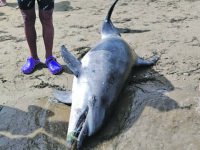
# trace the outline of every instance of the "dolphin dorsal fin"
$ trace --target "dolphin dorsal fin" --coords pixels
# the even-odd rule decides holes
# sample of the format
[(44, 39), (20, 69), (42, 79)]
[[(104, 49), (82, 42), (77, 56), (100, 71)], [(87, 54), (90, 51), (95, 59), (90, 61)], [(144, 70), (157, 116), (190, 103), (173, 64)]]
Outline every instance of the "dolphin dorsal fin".
[(109, 36), (115, 35), (120, 36), (120, 34), (118, 30), (116, 29), (111, 20), (111, 16), (114, 8), (116, 4), (118, 1), (119, 0), (115, 0), (113, 4), (111, 6), (105, 19), (104, 20), (101, 31), (102, 39)]
[(64, 61), (69, 69), (73, 72), (76, 77), (78, 77), (80, 73), (81, 68), (81, 64), (82, 65), (80, 61), (69, 52), (64, 45), (61, 47), (61, 54)]

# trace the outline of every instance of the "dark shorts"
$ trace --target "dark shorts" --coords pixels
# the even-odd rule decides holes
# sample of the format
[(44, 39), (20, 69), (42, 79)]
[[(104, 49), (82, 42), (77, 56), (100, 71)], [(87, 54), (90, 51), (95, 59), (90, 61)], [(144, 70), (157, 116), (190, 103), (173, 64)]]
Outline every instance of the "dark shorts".
[[(39, 9), (46, 10), (50, 10), (54, 8), (54, 0), (37, 0)], [(21, 10), (28, 10), (34, 7), (35, 5), (35, 0), (16, 0), (18, 1), (18, 5)]]

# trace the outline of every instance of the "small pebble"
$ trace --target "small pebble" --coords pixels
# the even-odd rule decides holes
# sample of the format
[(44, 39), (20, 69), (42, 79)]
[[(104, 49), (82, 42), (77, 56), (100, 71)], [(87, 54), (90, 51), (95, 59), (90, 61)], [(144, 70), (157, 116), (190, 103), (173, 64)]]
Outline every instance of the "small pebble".
[(187, 73), (183, 73), (184, 76), (189, 76), (191, 74)]

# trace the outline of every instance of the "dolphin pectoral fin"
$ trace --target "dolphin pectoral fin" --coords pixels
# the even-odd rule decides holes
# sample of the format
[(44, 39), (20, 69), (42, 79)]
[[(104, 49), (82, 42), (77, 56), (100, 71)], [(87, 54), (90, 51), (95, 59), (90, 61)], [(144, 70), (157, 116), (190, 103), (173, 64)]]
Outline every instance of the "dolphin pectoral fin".
[(61, 54), (64, 61), (69, 69), (73, 72), (76, 77), (78, 77), (80, 73), (81, 67), (81, 62), (76, 58), (68, 51), (64, 45), (61, 47)]
[(101, 31), (102, 39), (105, 37), (109, 36), (110, 35), (116, 35), (120, 36), (120, 34), (118, 30), (116, 29), (111, 20), (111, 16), (114, 8), (116, 4), (118, 1), (119, 0), (115, 0), (113, 4), (111, 6), (105, 19), (104, 20)]
[(156, 56), (155, 56), (150, 60), (145, 60), (141, 58), (138, 57), (137, 60), (137, 65), (135, 66), (149, 66), (153, 65), (157, 62), (159, 58)]
[(59, 101), (59, 102), (64, 103), (68, 105), (71, 105), (72, 103), (71, 95), (71, 91), (62, 91), (54, 89), (52, 89), (53, 96)]

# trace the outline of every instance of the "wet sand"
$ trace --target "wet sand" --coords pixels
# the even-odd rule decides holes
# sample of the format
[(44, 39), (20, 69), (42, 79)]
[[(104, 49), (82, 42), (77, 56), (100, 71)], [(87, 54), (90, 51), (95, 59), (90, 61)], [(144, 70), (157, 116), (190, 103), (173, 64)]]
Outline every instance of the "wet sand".
[[(173, 149), (180, 150), (184, 150), (188, 149), (197, 150), (200, 148), (200, 65), (200, 43), (199, 39), (200, 35), (199, 29), (200, 25), (200, 2), (196, 0), (151, 0), (139, 1), (124, 0), (118, 2), (112, 16), (113, 23), (118, 28), (121, 33), (123, 38), (133, 47), (138, 55), (146, 59), (156, 55), (160, 58), (157, 64), (151, 68), (134, 68), (134, 72), (130, 76), (117, 105), (109, 122), (93, 137), (85, 142), (83, 149), (110, 150), (139, 150), (143, 149), (148, 150), (169, 150)], [(54, 46), (54, 55), (64, 68), (63, 73), (55, 76), (50, 73), (43, 63), (40, 65), (35, 72), (29, 75), (25, 75), (21, 73), (21, 67), (25, 62), (29, 54), (28, 48), (24, 34), (22, 18), (19, 10), (15, 8), (17, 4), (15, 0), (9, 0), (7, 6), (0, 9), (0, 125), (0, 149), (4, 150), (29, 149), (66, 149), (65, 142), (70, 112), (70, 107), (59, 103), (55, 103), (51, 93), (52, 88), (67, 90), (71, 90), (73, 76), (64, 63), (60, 54), (60, 47), (64, 44), (76, 57), (80, 58), (92, 47), (99, 41), (102, 22), (112, 2), (104, 0), (100, 1), (71, 1), (59, 0), (55, 1), (54, 22), (55, 33)], [(36, 28), (37, 32), (37, 43), (39, 56), (42, 62), (45, 63), (45, 53), (42, 35), (42, 31), (38, 16), (38, 9), (37, 12)]]

